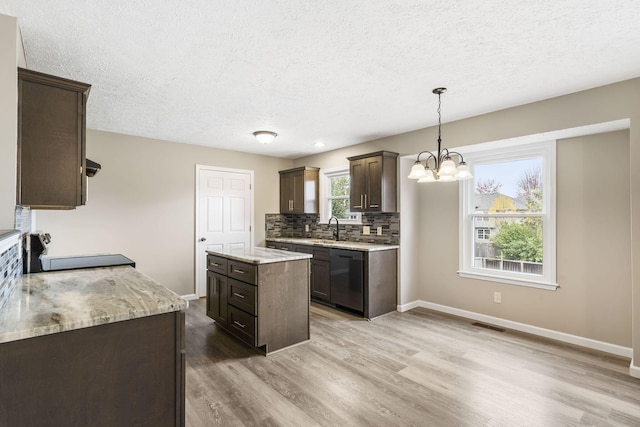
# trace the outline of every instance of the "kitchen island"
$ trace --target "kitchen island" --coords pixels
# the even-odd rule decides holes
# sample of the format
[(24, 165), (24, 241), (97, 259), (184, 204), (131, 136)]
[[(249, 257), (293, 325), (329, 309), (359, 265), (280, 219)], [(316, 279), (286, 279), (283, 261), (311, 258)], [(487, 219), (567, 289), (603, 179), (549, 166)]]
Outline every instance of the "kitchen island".
[(309, 295), (310, 255), (301, 253), (288, 253), (283, 251), (264, 248), (250, 248), (237, 250), (207, 251), (207, 314), (220, 326), (241, 340), (267, 354), (309, 340)]
[(135, 425), (184, 426), (184, 313), (187, 303), (174, 293), (131, 267), (126, 266), (31, 274), (20, 278), (5, 308), (0, 315), (0, 425)]

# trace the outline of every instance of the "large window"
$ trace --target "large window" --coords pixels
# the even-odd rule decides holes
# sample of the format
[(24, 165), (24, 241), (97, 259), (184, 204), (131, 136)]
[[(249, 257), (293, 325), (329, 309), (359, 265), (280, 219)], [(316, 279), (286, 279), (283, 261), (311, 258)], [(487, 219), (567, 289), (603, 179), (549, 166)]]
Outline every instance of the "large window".
[(460, 276), (551, 289), (556, 289), (555, 254), (555, 141), (509, 147), (491, 148), (473, 153), (465, 154), (465, 160), (470, 164), (474, 179), (461, 182), (460, 225)]
[(327, 222), (333, 216), (339, 219), (340, 223), (352, 223), (357, 224), (361, 223), (361, 214), (349, 211), (350, 201), (350, 178), (348, 165), (343, 167), (328, 169), (323, 169), (320, 174), (321, 178), (321, 222)]

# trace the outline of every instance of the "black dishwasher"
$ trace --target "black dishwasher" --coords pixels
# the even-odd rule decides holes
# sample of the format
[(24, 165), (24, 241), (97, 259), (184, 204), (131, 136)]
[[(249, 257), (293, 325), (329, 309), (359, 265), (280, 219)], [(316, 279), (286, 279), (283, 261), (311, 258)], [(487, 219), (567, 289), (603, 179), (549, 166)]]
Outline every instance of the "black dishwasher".
[(364, 260), (363, 253), (359, 251), (336, 249), (331, 249), (331, 302), (336, 305), (363, 313), (364, 307), (364, 300), (363, 287)]

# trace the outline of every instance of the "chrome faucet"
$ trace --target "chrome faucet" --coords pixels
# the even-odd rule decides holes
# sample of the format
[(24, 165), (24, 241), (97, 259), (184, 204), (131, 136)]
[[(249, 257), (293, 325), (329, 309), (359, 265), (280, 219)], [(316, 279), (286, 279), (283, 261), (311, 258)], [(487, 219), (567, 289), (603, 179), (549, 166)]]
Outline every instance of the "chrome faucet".
[(333, 216), (329, 219), (328, 224), (329, 227), (330, 225), (332, 220), (335, 219), (336, 223), (335, 238), (336, 241), (339, 241), (339, 222), (337, 217)]

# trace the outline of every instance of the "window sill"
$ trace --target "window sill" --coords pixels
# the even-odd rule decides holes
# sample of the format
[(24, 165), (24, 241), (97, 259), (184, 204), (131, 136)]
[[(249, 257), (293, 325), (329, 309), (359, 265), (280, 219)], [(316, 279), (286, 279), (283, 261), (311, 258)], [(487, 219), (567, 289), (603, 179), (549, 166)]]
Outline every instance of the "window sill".
[(465, 278), (488, 281), (503, 283), (520, 286), (530, 287), (539, 289), (555, 291), (560, 286), (556, 283), (548, 282), (541, 280), (531, 280), (516, 278), (492, 275), (476, 272), (462, 271), (458, 271), (458, 276)]

